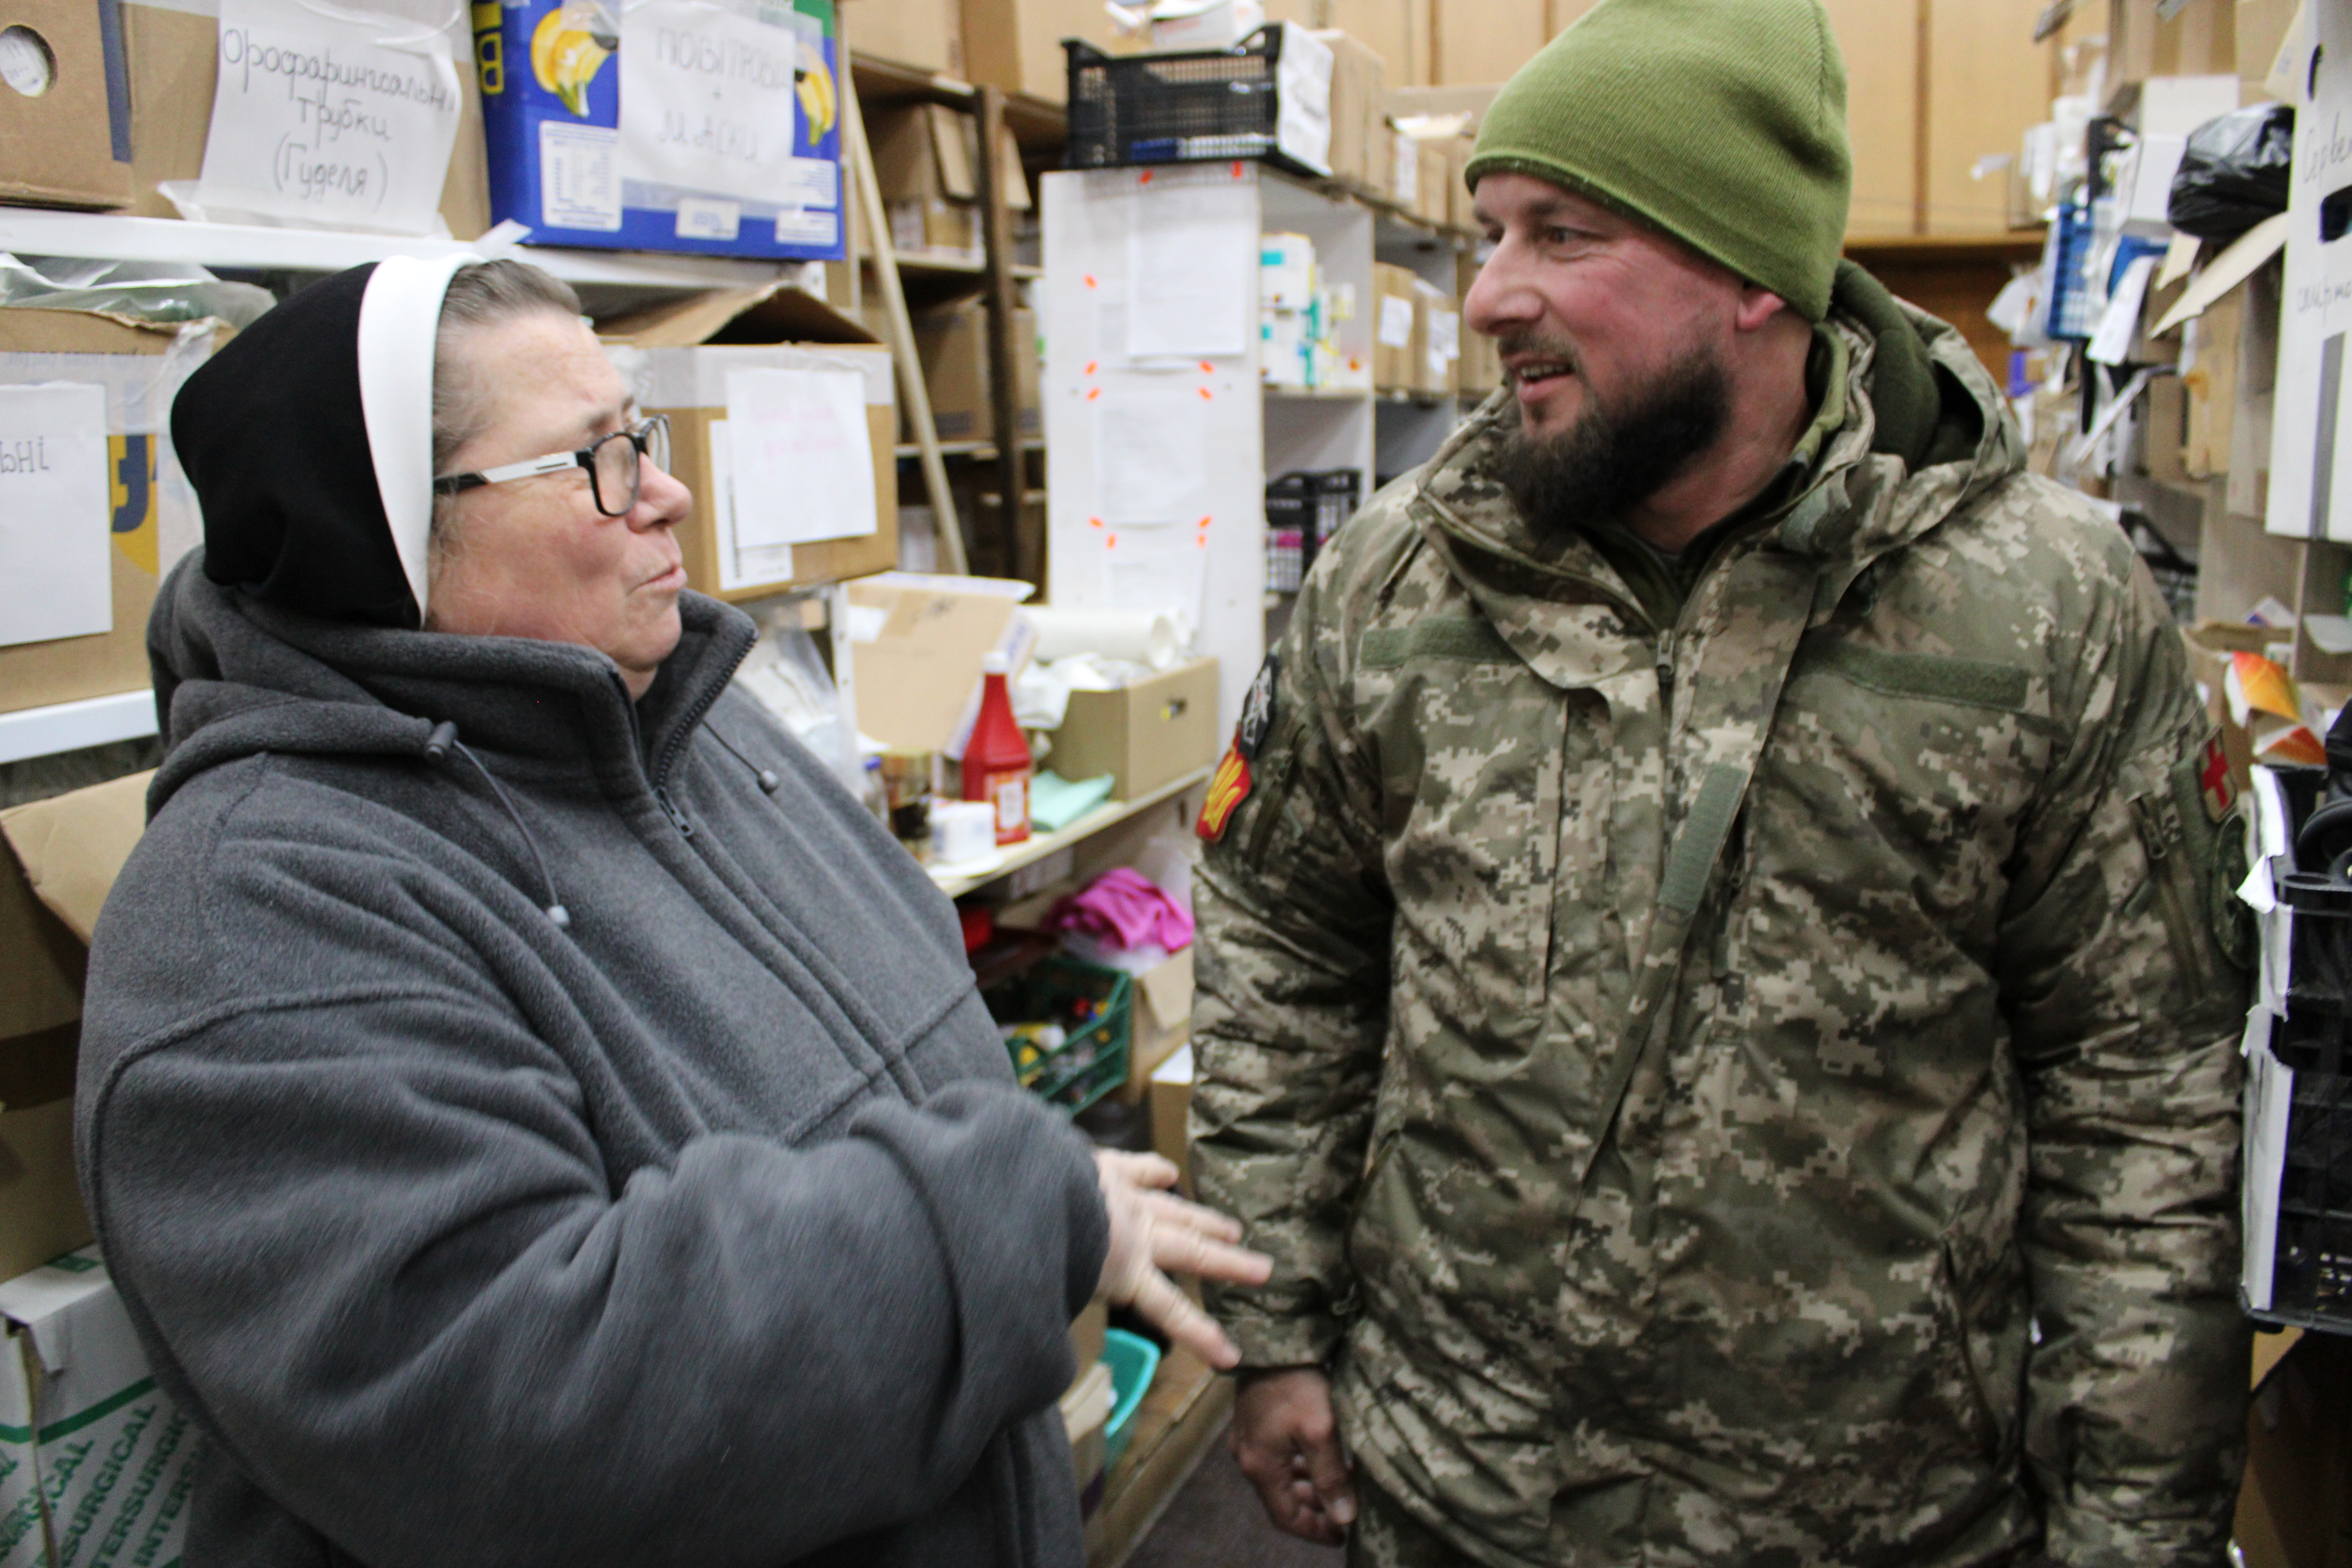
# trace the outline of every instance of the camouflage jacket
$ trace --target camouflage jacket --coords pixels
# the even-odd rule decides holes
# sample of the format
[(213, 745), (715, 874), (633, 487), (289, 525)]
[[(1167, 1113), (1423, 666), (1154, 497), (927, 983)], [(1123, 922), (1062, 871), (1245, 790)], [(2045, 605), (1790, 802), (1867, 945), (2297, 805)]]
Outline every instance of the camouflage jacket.
[(1253, 1365), (1332, 1363), (1343, 1433), (1362, 1472), (1475, 1561), (1492, 1564), (1999, 1564), (2032, 1556), (2117, 1568), (2221, 1563), (2242, 1450), (2248, 1338), (2234, 1304), (2237, 1039), (2244, 997), (2226, 913), (2229, 788), (2167, 610), (2117, 528), (2074, 494), (2031, 475), (2002, 399), (1956, 332), (1905, 309), (1971, 456), (1913, 468), (1874, 447), (1874, 332), (1846, 315), (1843, 416), (1788, 500), (1717, 549), (1671, 627), (1654, 626), (1590, 542), (1531, 531), (1485, 467), (1515, 409), (1505, 394), (1349, 523), (1313, 572), (1271, 664), (1273, 705), (1244, 799), (1201, 866), (1194, 1164), (1200, 1193), (1278, 1259), (1271, 1285), (1210, 1298)]

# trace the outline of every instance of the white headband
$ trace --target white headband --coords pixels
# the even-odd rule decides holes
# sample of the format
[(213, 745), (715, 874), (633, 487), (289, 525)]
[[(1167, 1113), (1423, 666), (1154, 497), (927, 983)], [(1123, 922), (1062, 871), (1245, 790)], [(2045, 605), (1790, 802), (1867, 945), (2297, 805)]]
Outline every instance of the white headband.
[(433, 501), (432, 445), (434, 353), (442, 305), (454, 272), (486, 258), (467, 252), (427, 260), (395, 256), (376, 265), (363, 290), (358, 333), (358, 366), (363, 416), (383, 508), (422, 624), (427, 610), (428, 548)]

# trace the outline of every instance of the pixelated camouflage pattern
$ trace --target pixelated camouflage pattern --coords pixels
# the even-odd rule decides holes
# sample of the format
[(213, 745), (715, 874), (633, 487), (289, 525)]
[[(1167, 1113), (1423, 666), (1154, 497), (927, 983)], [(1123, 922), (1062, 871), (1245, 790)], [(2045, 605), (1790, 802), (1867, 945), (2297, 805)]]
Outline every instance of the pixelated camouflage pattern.
[(2221, 1563), (2242, 1453), (2248, 1339), (2234, 1305), (2237, 1035), (2245, 996), (2208, 918), (2224, 831), (2200, 805), (2195, 767), (2210, 732), (2165, 607), (2119, 530), (2077, 497), (2032, 475), (2000, 396), (1956, 333), (1921, 315), (1914, 322), (1984, 416), (1975, 458), (1916, 472), (1871, 448), (1871, 337), (1851, 320), (1843, 421), (1791, 501), (1720, 550), (1671, 628), (1655, 628), (1588, 543), (1529, 531), (1484, 464), (1515, 405), (1493, 399), (1432, 463), (1377, 496), (1316, 565), (1280, 649), (1277, 713), (1248, 798), (1200, 868), (1193, 1166), (1202, 1200), (1238, 1215), (1278, 1262), (1270, 1286), (1209, 1297), (1253, 1365), (1335, 1361), (1342, 1427), (1360, 1471), (1470, 1561), (1498, 1565), (1978, 1565), (2032, 1558), (2112, 1568)]

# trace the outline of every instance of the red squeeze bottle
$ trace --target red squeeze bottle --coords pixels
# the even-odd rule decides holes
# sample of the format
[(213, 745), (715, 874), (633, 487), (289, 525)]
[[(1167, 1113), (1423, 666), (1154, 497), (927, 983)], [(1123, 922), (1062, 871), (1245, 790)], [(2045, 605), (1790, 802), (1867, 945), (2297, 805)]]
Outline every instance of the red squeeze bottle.
[(987, 802), (995, 809), (997, 845), (1003, 846), (1024, 842), (1030, 837), (1030, 788), (1034, 767), (1030, 748), (1013, 715), (1007, 685), (1010, 664), (1005, 655), (992, 652), (983, 659), (984, 685), (980, 710), (962, 758), (962, 793), (964, 800)]

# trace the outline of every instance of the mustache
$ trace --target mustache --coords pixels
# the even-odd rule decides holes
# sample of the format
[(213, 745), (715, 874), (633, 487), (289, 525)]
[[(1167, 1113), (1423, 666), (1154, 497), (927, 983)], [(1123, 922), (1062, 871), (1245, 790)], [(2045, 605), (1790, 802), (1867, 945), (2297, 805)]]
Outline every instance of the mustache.
[(1499, 357), (1507, 358), (1527, 356), (1561, 363), (1572, 372), (1580, 369), (1580, 357), (1568, 342), (1521, 330), (1496, 338), (1496, 351)]

